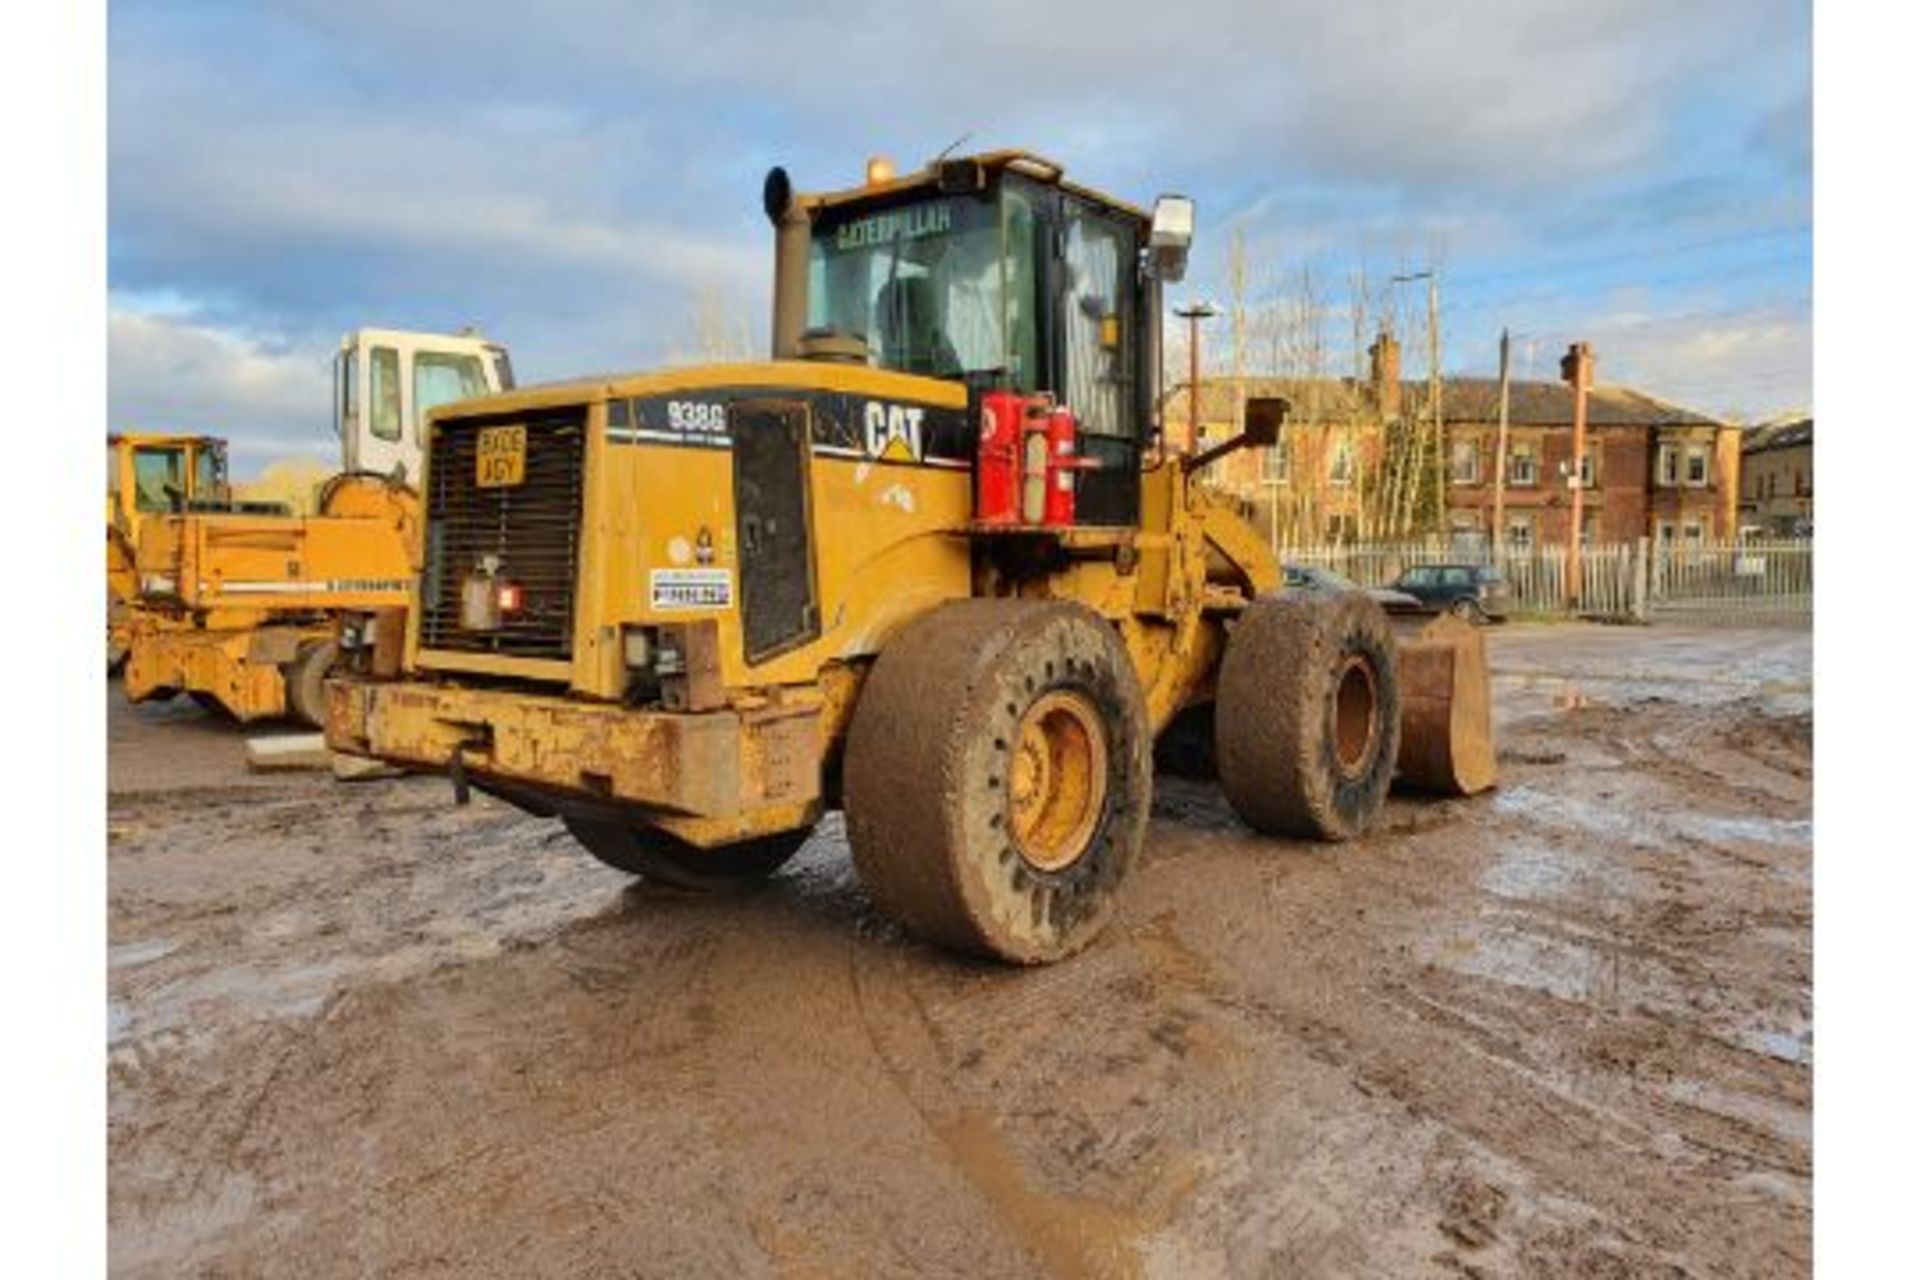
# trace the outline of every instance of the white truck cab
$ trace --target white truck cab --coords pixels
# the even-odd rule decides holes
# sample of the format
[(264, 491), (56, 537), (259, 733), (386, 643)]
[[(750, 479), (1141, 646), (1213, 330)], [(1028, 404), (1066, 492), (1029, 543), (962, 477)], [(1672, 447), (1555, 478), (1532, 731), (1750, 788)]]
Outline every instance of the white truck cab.
[(405, 483), (418, 484), (423, 453), (423, 419), (431, 409), (455, 401), (513, 388), (514, 380), (506, 347), (470, 329), (451, 335), (363, 327), (343, 337), (335, 363), (335, 426), (341, 440), (343, 469), (393, 475), (397, 470)]

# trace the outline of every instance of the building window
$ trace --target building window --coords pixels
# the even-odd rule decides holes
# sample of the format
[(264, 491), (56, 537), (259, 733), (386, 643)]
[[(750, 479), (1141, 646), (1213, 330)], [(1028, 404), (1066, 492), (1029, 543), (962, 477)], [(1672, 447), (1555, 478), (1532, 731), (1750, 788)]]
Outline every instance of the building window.
[(1663, 546), (1673, 544), (1675, 535), (1675, 526), (1672, 521), (1662, 520), (1656, 524), (1655, 535), (1656, 543)]
[(1656, 478), (1659, 485), (1665, 487), (1677, 487), (1679, 480), (1679, 454), (1675, 445), (1664, 443), (1658, 446), (1656, 465)]
[(1506, 531), (1508, 544), (1515, 549), (1526, 550), (1531, 548), (1533, 541), (1533, 522), (1530, 515), (1515, 515), (1508, 518)]
[(1531, 446), (1516, 446), (1508, 457), (1508, 484), (1518, 487), (1531, 487), (1537, 483), (1536, 460)]
[(1598, 511), (1589, 509), (1583, 511), (1580, 535), (1580, 540), (1583, 546), (1595, 543), (1598, 539), (1600, 516)]
[(1703, 543), (1705, 535), (1703, 522), (1696, 519), (1690, 519), (1684, 522), (1682, 529), (1682, 537), (1686, 544), (1697, 547)]
[(1477, 441), (1461, 440), (1451, 444), (1450, 482), (1456, 485), (1471, 486), (1480, 484), (1480, 452)]
[(1287, 484), (1290, 480), (1290, 452), (1288, 446), (1283, 443), (1269, 447), (1261, 452), (1261, 479), (1271, 484)]
[(1590, 447), (1582, 453), (1580, 460), (1580, 487), (1590, 489), (1596, 487), (1597, 477), (1597, 467), (1595, 450)]
[(1329, 462), (1329, 480), (1331, 484), (1344, 487), (1352, 483), (1354, 458), (1352, 442), (1344, 436), (1336, 440)]
[(1702, 446), (1690, 446), (1687, 452), (1686, 465), (1686, 484), (1691, 487), (1704, 487), (1708, 482), (1709, 467), (1707, 449)]
[(1328, 541), (1339, 543), (1353, 541), (1357, 538), (1357, 519), (1353, 514), (1343, 514), (1330, 515), (1327, 524), (1327, 535)]

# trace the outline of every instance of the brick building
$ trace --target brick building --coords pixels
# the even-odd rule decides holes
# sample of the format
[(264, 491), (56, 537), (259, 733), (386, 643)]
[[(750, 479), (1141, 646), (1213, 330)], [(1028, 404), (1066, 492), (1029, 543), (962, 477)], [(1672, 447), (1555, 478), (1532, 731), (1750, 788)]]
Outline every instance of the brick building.
[(1743, 432), (1739, 512), (1742, 529), (1753, 529), (1766, 536), (1806, 536), (1813, 531), (1813, 420), (1809, 417), (1769, 423)]
[[(1352, 379), (1203, 379), (1200, 441), (1212, 443), (1233, 434), (1243, 396), (1284, 396), (1294, 405), (1285, 438), (1271, 450), (1247, 451), (1216, 466), (1210, 481), (1256, 506), (1281, 540), (1298, 542), (1375, 537), (1369, 528), (1370, 486), (1378, 487), (1387, 423), (1426, 421), (1429, 389), (1425, 382), (1401, 379), (1398, 345), (1385, 335), (1371, 348), (1371, 376), (1365, 383)], [(1741, 454), (1737, 428), (1630, 388), (1597, 385), (1589, 390), (1587, 451), (1579, 470), (1588, 488), (1583, 501), (1584, 535), (1590, 541), (1630, 542), (1642, 536), (1691, 540), (1730, 538), (1736, 530)], [(1502, 532), (1512, 542), (1565, 542), (1571, 517), (1573, 393), (1560, 381), (1515, 380), (1510, 387), (1507, 474)], [(1498, 379), (1454, 377), (1442, 384), (1448, 526), (1459, 537), (1493, 535), (1498, 404)], [(1165, 406), (1170, 439), (1185, 440), (1188, 396), (1177, 387)]]

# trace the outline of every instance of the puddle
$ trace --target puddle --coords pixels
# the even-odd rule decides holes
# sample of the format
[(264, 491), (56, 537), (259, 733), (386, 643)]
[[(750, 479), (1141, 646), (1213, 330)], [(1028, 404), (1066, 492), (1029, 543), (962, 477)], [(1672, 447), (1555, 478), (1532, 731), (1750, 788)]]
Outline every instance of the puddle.
[(1754, 1052), (1797, 1065), (1810, 1065), (1812, 1060), (1812, 1032), (1809, 1027), (1797, 1030), (1753, 1029), (1737, 1032), (1733, 1038), (1742, 1047)]
[(110, 968), (130, 967), (147, 963), (172, 953), (178, 945), (173, 941), (168, 939), (150, 939), (111, 945), (108, 949), (108, 962)]
[(1812, 841), (1812, 821), (1803, 819), (1770, 819), (1694, 814), (1671, 815), (1675, 829), (1709, 842), (1742, 841), (1760, 844), (1789, 846), (1807, 844)]
[(1518, 785), (1503, 788), (1496, 792), (1492, 801), (1495, 812), (1504, 816), (1520, 817), (1545, 825), (1584, 832), (1615, 841), (1622, 841), (1633, 847), (1644, 847), (1645, 815), (1574, 800), (1530, 786)]
[(1626, 877), (1617, 867), (1558, 849), (1549, 844), (1533, 841), (1506, 841), (1497, 848), (1495, 860), (1482, 875), (1479, 886), (1486, 892), (1503, 897), (1524, 900), (1579, 897), (1589, 898), (1599, 894), (1626, 892)]

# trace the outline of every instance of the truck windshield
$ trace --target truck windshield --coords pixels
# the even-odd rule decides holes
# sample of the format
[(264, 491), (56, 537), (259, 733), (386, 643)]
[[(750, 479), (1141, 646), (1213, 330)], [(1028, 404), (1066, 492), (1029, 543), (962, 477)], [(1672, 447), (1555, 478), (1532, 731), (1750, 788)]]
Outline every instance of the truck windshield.
[(1031, 377), (1034, 326), (1031, 215), (1024, 201), (1003, 192), (990, 197), (929, 195), (903, 203), (828, 211), (817, 220), (812, 237), (808, 294), (808, 326), (863, 337), (873, 363), (888, 369), (940, 377), (995, 373), (1022, 387)]
[(414, 357), (414, 405), (416, 434), (426, 414), (441, 405), (486, 394), (488, 390), (480, 356), (419, 350)]

